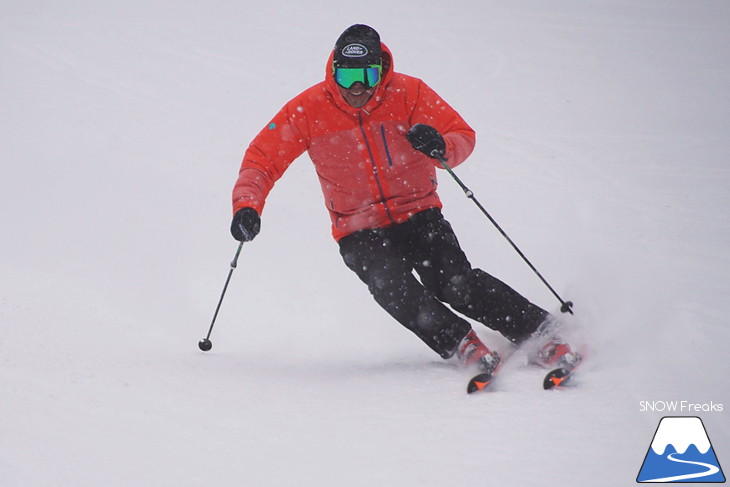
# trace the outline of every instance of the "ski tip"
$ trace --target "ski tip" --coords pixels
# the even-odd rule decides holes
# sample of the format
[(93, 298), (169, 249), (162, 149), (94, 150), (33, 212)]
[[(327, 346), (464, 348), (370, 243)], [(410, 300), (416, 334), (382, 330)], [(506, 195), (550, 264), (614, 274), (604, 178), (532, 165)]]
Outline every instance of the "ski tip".
[(478, 392), (483, 391), (487, 388), (493, 379), (493, 375), (488, 373), (480, 373), (473, 377), (469, 382), (467, 386), (467, 393), (470, 394)]
[(572, 374), (572, 370), (565, 368), (559, 368), (553, 370), (546, 375), (543, 384), (544, 390), (549, 390), (559, 388), (564, 386), (568, 383), (570, 379)]

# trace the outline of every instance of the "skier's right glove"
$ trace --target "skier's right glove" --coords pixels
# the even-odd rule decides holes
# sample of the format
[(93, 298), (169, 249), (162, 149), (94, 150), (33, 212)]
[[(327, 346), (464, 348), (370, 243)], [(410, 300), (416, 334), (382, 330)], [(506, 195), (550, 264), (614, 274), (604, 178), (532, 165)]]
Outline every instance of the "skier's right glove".
[(436, 155), (444, 157), (446, 149), (446, 145), (442, 136), (436, 128), (422, 123), (418, 123), (411, 127), (406, 136), (407, 140), (410, 142), (414, 149), (423, 153), (432, 158), (436, 158)]
[(249, 207), (244, 207), (237, 211), (234, 216), (231, 226), (231, 234), (237, 241), (246, 242), (253, 240), (260, 231), (260, 217), (257, 211)]

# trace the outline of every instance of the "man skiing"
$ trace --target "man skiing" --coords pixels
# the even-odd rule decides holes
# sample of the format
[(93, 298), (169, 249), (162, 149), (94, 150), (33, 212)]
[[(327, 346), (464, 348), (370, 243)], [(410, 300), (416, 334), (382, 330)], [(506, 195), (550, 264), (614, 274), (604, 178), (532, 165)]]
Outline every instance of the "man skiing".
[[(549, 313), (533, 304), (504, 283), (469, 263), (452, 229), (441, 213), (442, 204), (437, 194), (436, 154), (447, 159), (452, 167), (464, 162), (475, 146), (475, 133), (456, 111), (422, 81), (394, 71), (393, 55), (373, 28), (359, 24), (347, 28), (338, 39), (327, 62), (325, 78), (287, 103), (252, 141), (245, 154), (233, 193), (233, 219), (230, 231), (237, 241), (251, 241), (260, 231), (260, 217), (268, 193), (292, 162), (306, 150), (314, 164), (344, 263), (366, 284), (378, 304), (443, 358), (458, 357), (462, 363), (492, 374), (501, 362), (499, 356), (484, 345), (461, 314), (500, 332), (514, 344), (521, 344), (554, 323)], [(549, 364), (572, 359), (571, 347), (548, 332), (535, 357)]]

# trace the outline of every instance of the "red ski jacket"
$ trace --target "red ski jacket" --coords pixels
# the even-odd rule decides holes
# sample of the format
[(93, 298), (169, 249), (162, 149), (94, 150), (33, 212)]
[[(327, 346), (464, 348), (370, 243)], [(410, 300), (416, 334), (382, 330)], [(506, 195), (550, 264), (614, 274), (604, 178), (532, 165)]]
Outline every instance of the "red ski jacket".
[(405, 135), (414, 124), (423, 123), (435, 127), (444, 137), (446, 144), (446, 157), (452, 167), (464, 162), (475, 146), (475, 134), (459, 114), (421, 80), (393, 71), (392, 53), (383, 45), (383, 79), (366, 105), (361, 108), (352, 108), (340, 94), (332, 73), (333, 52), (327, 63), (325, 80), (306, 90), (285, 105), (251, 143), (244, 156), (238, 179), (233, 190), (233, 213), (244, 207), (252, 207), (261, 214), (266, 198), (273, 186), (292, 162), (307, 150), (320, 181), (325, 203), (331, 217), (333, 237), (337, 240), (358, 230), (383, 227), (403, 222), (420, 211), (442, 206), (437, 194), (436, 161), (413, 149)]

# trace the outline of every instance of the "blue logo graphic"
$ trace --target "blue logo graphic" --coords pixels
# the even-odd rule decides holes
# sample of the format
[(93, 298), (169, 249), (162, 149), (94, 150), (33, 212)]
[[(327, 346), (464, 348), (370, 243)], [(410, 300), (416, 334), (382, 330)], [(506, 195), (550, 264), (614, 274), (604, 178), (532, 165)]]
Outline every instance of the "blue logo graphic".
[(638, 483), (649, 482), (657, 483), (668, 482), (693, 482), (722, 483), (726, 480), (706, 431), (700, 417), (664, 417), (660, 422), (637, 478)]

